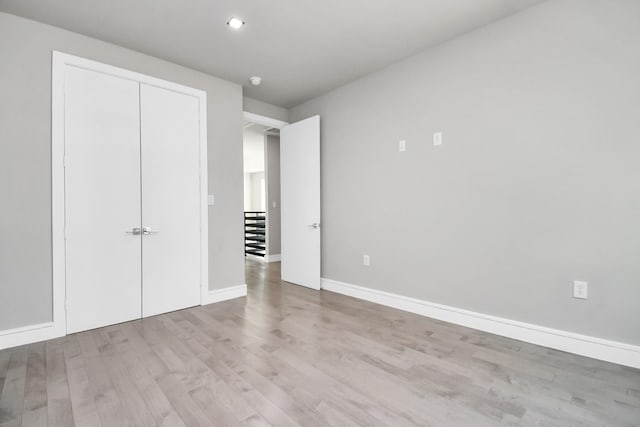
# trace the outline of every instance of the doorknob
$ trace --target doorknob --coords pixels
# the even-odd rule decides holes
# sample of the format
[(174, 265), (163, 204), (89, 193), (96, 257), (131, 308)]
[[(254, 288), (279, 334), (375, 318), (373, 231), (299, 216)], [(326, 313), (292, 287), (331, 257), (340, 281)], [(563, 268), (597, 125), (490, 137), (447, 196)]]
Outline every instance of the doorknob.
[(319, 223), (312, 223), (314, 224), (310, 224), (309, 227), (312, 228), (317, 229), (321, 226), (320, 225)]
[(128, 234), (137, 235), (141, 235), (141, 228), (137, 227), (135, 227), (130, 231), (125, 232)]
[(152, 231), (151, 227), (142, 227), (142, 234), (145, 235), (157, 234), (159, 232), (157, 231)]

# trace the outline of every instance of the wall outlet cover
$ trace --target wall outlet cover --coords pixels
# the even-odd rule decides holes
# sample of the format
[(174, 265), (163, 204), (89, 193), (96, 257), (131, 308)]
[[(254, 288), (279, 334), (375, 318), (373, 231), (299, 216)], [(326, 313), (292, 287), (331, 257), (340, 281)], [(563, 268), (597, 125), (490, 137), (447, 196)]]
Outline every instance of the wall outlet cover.
[(573, 294), (574, 298), (581, 299), (587, 299), (588, 297), (588, 282), (582, 281), (574, 281), (574, 289)]

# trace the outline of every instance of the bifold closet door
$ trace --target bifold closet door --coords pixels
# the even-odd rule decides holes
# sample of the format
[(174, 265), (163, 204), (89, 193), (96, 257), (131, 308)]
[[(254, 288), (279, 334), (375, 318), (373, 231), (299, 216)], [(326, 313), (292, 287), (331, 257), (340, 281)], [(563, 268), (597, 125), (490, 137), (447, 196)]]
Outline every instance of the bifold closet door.
[(142, 183), (142, 223), (143, 227), (142, 270), (142, 317), (150, 316), (200, 304), (200, 273), (201, 269), (200, 244), (200, 184), (199, 101), (196, 97), (141, 83), (140, 87)]
[(139, 83), (97, 72), (69, 66), (65, 72), (65, 191), (67, 332), (71, 333), (140, 318), (141, 314), (141, 242), (140, 227), (141, 207), (140, 180)]

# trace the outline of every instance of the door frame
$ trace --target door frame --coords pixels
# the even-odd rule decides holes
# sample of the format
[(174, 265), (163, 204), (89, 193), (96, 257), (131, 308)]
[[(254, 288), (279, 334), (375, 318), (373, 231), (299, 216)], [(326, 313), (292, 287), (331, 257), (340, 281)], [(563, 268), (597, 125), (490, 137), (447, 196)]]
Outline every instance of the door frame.
[(289, 122), (284, 121), (253, 113), (243, 111), (243, 121), (261, 125), (273, 128), (280, 129), (290, 124)]
[(50, 338), (63, 336), (67, 334), (66, 317), (66, 260), (65, 237), (65, 214), (66, 208), (65, 195), (65, 67), (76, 67), (142, 83), (195, 97), (199, 100), (200, 194), (200, 304), (205, 304), (209, 286), (208, 279), (209, 274), (208, 259), (208, 202), (207, 121), (207, 95), (205, 91), (196, 89), (128, 70), (56, 51), (52, 51), (52, 148), (51, 164), (52, 170), (52, 263), (53, 275), (52, 298), (53, 318)]

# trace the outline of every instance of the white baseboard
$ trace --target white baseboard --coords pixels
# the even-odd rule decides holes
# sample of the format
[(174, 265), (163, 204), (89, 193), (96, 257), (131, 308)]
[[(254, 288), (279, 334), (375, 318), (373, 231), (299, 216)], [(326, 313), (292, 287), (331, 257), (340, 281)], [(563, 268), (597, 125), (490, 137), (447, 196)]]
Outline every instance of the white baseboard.
[(545, 327), (448, 306), (337, 281), (323, 278), (321, 281), (323, 289), (417, 314), (530, 343), (631, 367), (640, 368), (640, 346), (633, 345)]
[(268, 263), (279, 262), (281, 261), (281, 254), (276, 254), (272, 255), (266, 255), (264, 259), (264, 261)]
[[(61, 337), (66, 335), (66, 328), (64, 322), (60, 321), (57, 325), (53, 322), (49, 322), (40, 324), (0, 331), (0, 350), (38, 342)], [(243, 297), (247, 295), (247, 287), (244, 283), (243, 285), (208, 291), (203, 298), (202, 305), (205, 305), (237, 298)]]
[(280, 262), (281, 260), (281, 254), (270, 255), (266, 255), (263, 257), (250, 254), (246, 254), (245, 257), (252, 260), (265, 263)]
[(0, 331), (0, 350), (7, 348), (15, 347), (28, 344), (56, 338), (64, 336), (66, 332), (64, 326), (57, 325), (52, 322), (49, 322), (40, 324)]
[(246, 297), (247, 293), (247, 284), (242, 285), (235, 286), (219, 289), (213, 290), (209, 290), (205, 298), (203, 298), (202, 305), (205, 305), (224, 301), (236, 298)]

